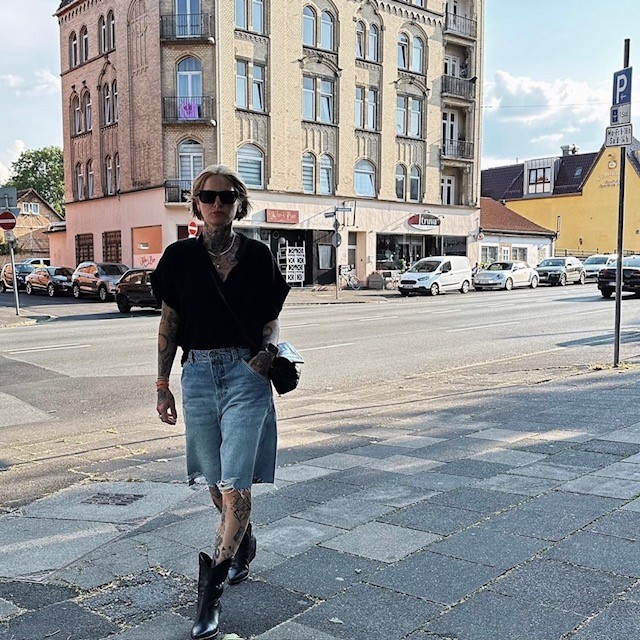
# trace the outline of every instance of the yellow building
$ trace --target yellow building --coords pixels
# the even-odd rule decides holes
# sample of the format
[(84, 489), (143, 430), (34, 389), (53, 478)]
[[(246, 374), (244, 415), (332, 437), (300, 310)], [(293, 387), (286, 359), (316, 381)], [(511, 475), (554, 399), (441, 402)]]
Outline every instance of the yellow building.
[[(511, 209), (537, 224), (557, 231), (556, 255), (570, 254), (584, 256), (596, 253), (616, 253), (617, 242), (620, 159), (620, 148), (603, 148), (597, 153), (576, 154), (575, 147), (563, 146), (561, 156), (535, 159), (519, 164), (482, 170), (482, 195), (504, 202)], [(627, 148), (625, 186), (625, 210), (623, 248), (624, 253), (640, 253), (640, 143), (636, 142)]]

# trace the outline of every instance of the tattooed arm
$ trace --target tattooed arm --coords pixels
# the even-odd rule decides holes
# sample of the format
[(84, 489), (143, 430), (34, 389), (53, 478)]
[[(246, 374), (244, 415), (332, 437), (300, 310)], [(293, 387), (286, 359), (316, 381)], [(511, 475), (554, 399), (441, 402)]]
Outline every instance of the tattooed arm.
[[(277, 345), (279, 338), (280, 329), (279, 320), (275, 319), (264, 325), (262, 333), (262, 348), (264, 349), (267, 344)], [(260, 350), (249, 363), (256, 371), (266, 377), (273, 360), (273, 356), (265, 350)]]
[(169, 424), (176, 424), (177, 417), (174, 397), (168, 386), (168, 382), (172, 366), (177, 350), (177, 335), (179, 318), (177, 312), (163, 302), (158, 337), (158, 381), (167, 381), (167, 387), (158, 387), (157, 410), (161, 420)]

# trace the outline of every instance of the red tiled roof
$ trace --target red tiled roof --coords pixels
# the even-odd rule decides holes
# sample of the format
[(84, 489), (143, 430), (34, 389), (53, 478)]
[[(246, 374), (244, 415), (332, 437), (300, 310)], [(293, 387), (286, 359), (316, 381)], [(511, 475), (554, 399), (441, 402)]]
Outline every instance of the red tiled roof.
[(497, 231), (509, 233), (555, 236), (555, 232), (546, 228), (542, 227), (518, 214), (499, 202), (487, 197), (482, 197), (480, 211), (480, 228), (484, 231)]

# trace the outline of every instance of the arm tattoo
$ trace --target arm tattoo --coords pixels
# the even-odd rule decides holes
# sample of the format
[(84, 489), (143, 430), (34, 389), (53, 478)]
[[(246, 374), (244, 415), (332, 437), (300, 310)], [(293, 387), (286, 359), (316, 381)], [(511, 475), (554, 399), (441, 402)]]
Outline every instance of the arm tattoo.
[(177, 351), (177, 338), (179, 317), (176, 311), (163, 303), (158, 336), (158, 376), (163, 377), (168, 379), (170, 374), (172, 365)]
[(271, 321), (264, 325), (262, 332), (262, 344), (265, 345), (269, 343), (276, 344), (278, 343), (280, 330), (279, 319), (275, 318), (277, 319)]

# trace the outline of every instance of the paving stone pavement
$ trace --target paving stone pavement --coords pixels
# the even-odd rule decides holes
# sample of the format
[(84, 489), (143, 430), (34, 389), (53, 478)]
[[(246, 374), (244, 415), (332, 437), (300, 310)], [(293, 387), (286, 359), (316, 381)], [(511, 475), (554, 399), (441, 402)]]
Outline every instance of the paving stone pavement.
[[(254, 488), (254, 521), (259, 550), (248, 582), (224, 591), (221, 636), (261, 640), (632, 640), (640, 637), (640, 426), (636, 401), (640, 370), (592, 372), (559, 381), (466, 394), (443, 401), (417, 400), (360, 414), (355, 406), (312, 415), (308, 405), (280, 422), (287, 439), (277, 474), (277, 485)], [(187, 640), (196, 597), (197, 553), (210, 548), (217, 516), (204, 487), (188, 488), (182, 481), (183, 456), (168, 460), (93, 465), (91, 478), (0, 517), (0, 637), (4, 640)]]

